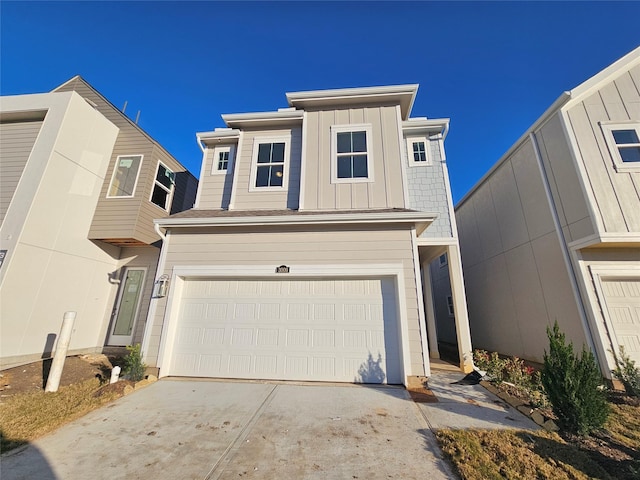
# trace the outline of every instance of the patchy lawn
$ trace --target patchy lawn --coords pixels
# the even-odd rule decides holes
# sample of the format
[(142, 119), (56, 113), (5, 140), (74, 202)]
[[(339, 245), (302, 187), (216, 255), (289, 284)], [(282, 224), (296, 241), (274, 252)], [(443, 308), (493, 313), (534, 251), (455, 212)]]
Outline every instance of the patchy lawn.
[(563, 436), (545, 431), (529, 432), (525, 431), (443, 430), (436, 434), (442, 449), (451, 460), (464, 480), (509, 479), (597, 479), (640, 479), (640, 403), (634, 398), (618, 395), (611, 398), (611, 414), (604, 430), (589, 437)]

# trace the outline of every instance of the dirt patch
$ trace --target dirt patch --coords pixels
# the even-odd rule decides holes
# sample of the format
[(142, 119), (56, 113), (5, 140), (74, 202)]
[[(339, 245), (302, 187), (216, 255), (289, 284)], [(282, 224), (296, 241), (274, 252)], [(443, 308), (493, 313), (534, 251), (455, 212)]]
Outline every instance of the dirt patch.
[[(52, 360), (49, 359), (0, 371), (0, 401), (15, 395), (42, 391), (46, 385)], [(98, 378), (102, 381), (108, 381), (110, 377), (112, 366), (111, 360), (104, 355), (98, 354), (67, 357), (64, 366), (59, 386), (65, 386), (77, 384), (92, 378)]]

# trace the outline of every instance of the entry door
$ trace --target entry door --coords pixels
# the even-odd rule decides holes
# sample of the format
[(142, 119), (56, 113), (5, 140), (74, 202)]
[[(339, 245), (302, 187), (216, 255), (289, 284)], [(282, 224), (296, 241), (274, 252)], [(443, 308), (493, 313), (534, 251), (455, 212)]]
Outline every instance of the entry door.
[(110, 333), (108, 345), (119, 346), (131, 345), (136, 320), (141, 296), (143, 290), (145, 273), (145, 269), (137, 268), (127, 268), (121, 286), (118, 298), (117, 306), (114, 312), (114, 319)]

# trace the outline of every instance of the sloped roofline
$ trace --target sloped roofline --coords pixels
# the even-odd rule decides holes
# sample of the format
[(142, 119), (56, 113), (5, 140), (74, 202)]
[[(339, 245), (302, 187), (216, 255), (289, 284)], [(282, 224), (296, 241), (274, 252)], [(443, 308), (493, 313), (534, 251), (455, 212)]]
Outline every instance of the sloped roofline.
[(560, 96), (518, 139), (463, 197), (458, 202), (455, 207), (455, 211), (462, 206), (473, 194), (511, 155), (514, 151), (518, 149), (527, 138), (553, 115), (562, 109), (568, 108), (572, 105), (581, 101), (615, 77), (619, 75), (621, 70), (626, 70), (632, 68), (640, 63), (640, 46), (572, 89), (568, 91), (563, 92)]

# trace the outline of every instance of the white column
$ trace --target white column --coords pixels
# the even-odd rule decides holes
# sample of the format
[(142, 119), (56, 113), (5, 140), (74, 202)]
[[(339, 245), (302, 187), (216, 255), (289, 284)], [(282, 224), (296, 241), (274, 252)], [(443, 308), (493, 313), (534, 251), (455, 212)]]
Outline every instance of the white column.
[(71, 337), (76, 316), (76, 311), (69, 311), (64, 314), (61, 330), (58, 339), (54, 356), (44, 392), (56, 392), (58, 389)]
[(432, 281), (429, 262), (423, 262), (422, 266), (423, 284), (423, 294), (426, 318), (428, 343), (429, 347), (429, 356), (432, 358), (440, 358), (437, 337), (437, 332), (433, 299), (432, 285)]
[(455, 318), (458, 348), (459, 350), (460, 368), (466, 373), (473, 371), (473, 364), (472, 349), (468, 315), (460, 254), (459, 245), (449, 245), (447, 248), (448, 264)]

